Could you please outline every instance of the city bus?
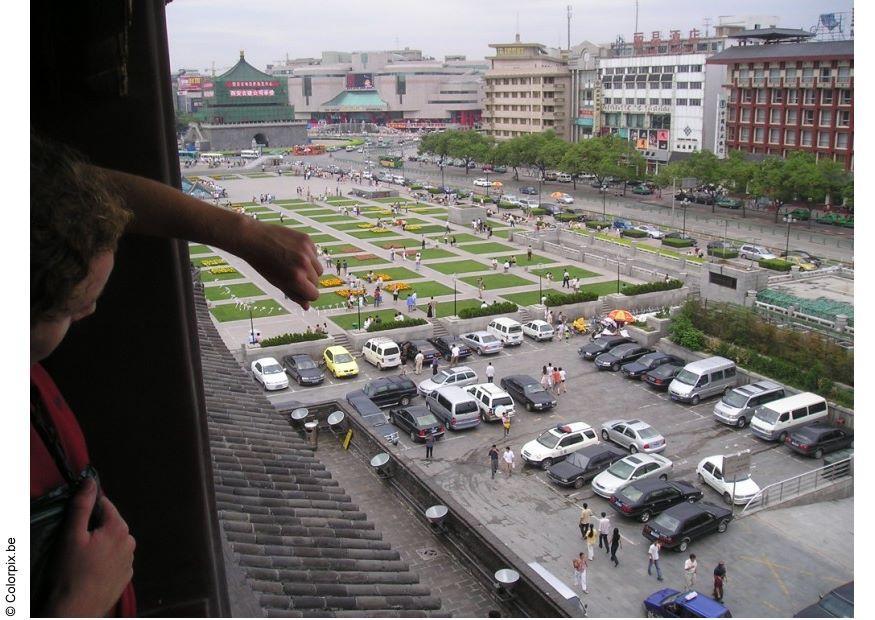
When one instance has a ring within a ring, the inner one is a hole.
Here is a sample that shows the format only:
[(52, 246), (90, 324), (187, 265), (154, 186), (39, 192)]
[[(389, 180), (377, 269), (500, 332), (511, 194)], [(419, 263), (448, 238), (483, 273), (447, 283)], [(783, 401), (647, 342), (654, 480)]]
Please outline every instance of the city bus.
[(178, 156), (181, 161), (193, 161), (197, 159), (198, 155), (197, 151), (182, 150), (178, 150)]
[(253, 149), (245, 149), (240, 152), (241, 158), (246, 159), (255, 159), (260, 157), (260, 151)]

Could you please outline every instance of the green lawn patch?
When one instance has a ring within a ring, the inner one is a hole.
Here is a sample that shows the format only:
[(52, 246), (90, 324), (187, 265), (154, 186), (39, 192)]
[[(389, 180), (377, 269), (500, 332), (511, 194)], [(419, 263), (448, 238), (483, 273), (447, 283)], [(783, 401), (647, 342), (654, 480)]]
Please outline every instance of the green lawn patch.
[(425, 261), (433, 259), (439, 259), (452, 257), (459, 256), (454, 253), (444, 249), (438, 248), (429, 248), (421, 252), (422, 258)]
[(373, 202), (378, 202), (388, 204), (393, 204), (397, 202), (406, 203), (410, 202), (409, 200), (399, 197), (382, 197), (378, 198), (369, 199), (375, 201)]
[[(214, 255), (203, 256), (195, 258), (191, 258), (191, 262), (197, 267), (201, 267), (205, 261), (210, 261), (219, 260), (223, 262), (220, 264), (226, 264), (226, 260), (221, 257), (213, 254)], [(218, 262), (217, 264), (211, 266), (219, 266)]]
[[(427, 300), (431, 297), (435, 297), (453, 294), (453, 289), (440, 283), (432, 281), (426, 281), (422, 282), (407, 282), (411, 286), (411, 290), (401, 292), (402, 298), (406, 298), (406, 294), (416, 291), (418, 300)], [(417, 274), (417, 277), (423, 277), (422, 274)]]
[(275, 200), (273, 204), (286, 205), (293, 205), (300, 204), (306, 202), (302, 199), (296, 199), (283, 199)]
[[(391, 267), (387, 268), (373, 269), (373, 272), (388, 275), (393, 281), (402, 280), (415, 279), (425, 277), (421, 274), (410, 270), (404, 267)], [(360, 271), (355, 271), (352, 273), (364, 279), (371, 269)]]
[(485, 271), (489, 269), (488, 265), (472, 260), (461, 260), (459, 261), (454, 261), (430, 264), (429, 267), (443, 274), (464, 273), (479, 271)]
[(357, 201), (353, 200), (337, 199), (330, 199), (326, 201), (333, 206), (342, 207), (348, 207), (357, 205), (362, 204)]
[(340, 223), (329, 223), (328, 226), (335, 229), (345, 231), (361, 231), (366, 229), (360, 227), (359, 224), (363, 222), (344, 222)]
[(410, 208), (410, 211), (413, 212), (424, 215), (446, 215), (447, 211), (445, 209), (437, 207), (427, 207), (425, 208), (417, 207), (415, 208)]
[[(479, 308), (483, 302), (480, 299), (470, 298), (458, 298), (454, 307), (454, 301), (439, 302), (436, 306), (436, 318), (452, 316), (466, 308)], [(427, 303), (419, 306), (418, 308), (427, 314)]]
[[(515, 255), (517, 259), (517, 266), (529, 266), (527, 267), (537, 266), (543, 264), (549, 264), (555, 262), (555, 259), (544, 256), (533, 254), (531, 260), (529, 260), (526, 253), (518, 251)], [(503, 257), (496, 257), (501, 261)]]
[(381, 210), (373, 210), (361, 213), (361, 216), (370, 219), (390, 219), (394, 217), (391, 212), (385, 211)]
[(244, 177), (245, 176), (249, 178), (265, 178), (274, 177), (277, 175), (266, 173), (257, 172), (255, 173), (244, 173)]
[(366, 230), (358, 229), (360, 230), (348, 230), (347, 233), (356, 238), (368, 240), (376, 240), (388, 238), (399, 235), (399, 233), (393, 230), (388, 230), (383, 233), (376, 233)]
[[(315, 302), (311, 302), (311, 307), (319, 309), (333, 309), (346, 307), (347, 299), (333, 292), (321, 293)], [(366, 303), (372, 303), (372, 299), (369, 297), (366, 298)], [(365, 308), (362, 311), (364, 315)]]
[(211, 273), (209, 269), (201, 270), (200, 277), (201, 281), (205, 283), (244, 278), (244, 276), (236, 270), (231, 272), (216, 274)]
[[(239, 306), (233, 302), (216, 306), (210, 309), (211, 314), (220, 322), (236, 321), (250, 318), (250, 308)], [(253, 318), (258, 318), (288, 314), (288, 311), (284, 308), (276, 301), (269, 298), (249, 302)]]
[[(617, 293), (617, 283), (615, 279), (611, 281), (589, 284), (580, 287), (580, 291), (583, 292), (587, 291), (592, 292), (600, 296)], [(632, 284), (621, 280), (620, 283), (620, 290), (622, 287)]]
[(446, 215), (434, 215), (433, 218), (434, 219), (439, 220), (446, 221), (448, 220), (448, 216)]
[(363, 253), (362, 249), (353, 245), (342, 243), (326, 245), (321, 246), (325, 251), (332, 255), (340, 254)]
[(559, 265), (557, 266), (552, 266), (540, 269), (533, 269), (529, 272), (536, 275), (546, 276), (548, 272), (552, 273), (554, 281), (561, 283), (564, 270), (568, 270), (570, 277), (583, 279), (595, 277), (601, 275), (576, 266), (570, 265)]
[[(366, 306), (361, 308), (361, 319), (363, 323), (367, 317), (380, 317), (383, 323), (393, 322), (396, 309), (374, 310), (373, 306)], [(354, 329), (358, 326), (359, 316), (358, 312), (351, 312), (353, 313), (333, 316), (328, 318), (334, 323), (342, 329)], [(405, 314), (405, 318), (409, 318)]]
[(335, 242), (340, 241), (335, 237), (325, 233), (321, 234), (311, 234), (310, 237), (311, 241), (316, 244), (322, 244), (331, 242)]
[(509, 238), (510, 234), (516, 229), (512, 228), (507, 228), (509, 229), (495, 230), (493, 232), (493, 236), (505, 239)]
[(337, 214), (329, 215), (311, 216), (309, 215), (307, 216), (316, 221), (323, 222), (349, 222), (356, 221), (354, 217)]
[[(460, 244), (468, 242), (481, 242), (485, 241), (481, 238), (468, 233), (462, 233), (452, 230), (451, 229), (450, 235), (449, 235), (451, 239), (454, 235), (456, 237), (456, 241)], [(443, 240), (443, 234), (439, 235), (431, 235), (430, 238), (436, 239)], [(442, 232), (446, 231), (446, 227), (442, 227)]]
[(266, 206), (256, 205), (254, 206), (250, 206), (244, 207), (244, 211), (249, 214), (254, 213), (275, 212), (275, 210)]
[(354, 270), (360, 267), (382, 264), (388, 264), (386, 259), (369, 254), (360, 254), (362, 255), (345, 257), (348, 263), (350, 270)]
[(192, 255), (207, 253), (212, 253), (213, 249), (208, 246), (204, 245), (189, 245), (189, 254)]
[(206, 299), (210, 301), (218, 301), (239, 298), (263, 296), (265, 293), (253, 283), (242, 283), (240, 284), (234, 284), (219, 286), (204, 287), (204, 294)]
[(317, 208), (312, 209), (296, 210), (296, 214), (303, 215), (309, 217), (321, 215), (334, 215), (338, 213), (334, 209), (326, 208)]
[(502, 295), (501, 297), (505, 299), (513, 302), (521, 306), (535, 305), (540, 303), (540, 297), (546, 294), (549, 289), (545, 287), (540, 294), (538, 290), (515, 293)]
[(293, 230), (305, 234), (320, 233), (321, 231), (320, 229), (310, 226), (301, 226), (296, 223), (291, 225), (285, 224)]
[[(273, 211), (269, 213), (257, 213), (256, 216), (258, 220), (280, 220), (280, 213)], [(285, 224), (285, 222), (282, 223)]]
[(302, 202), (297, 203), (287, 204), (281, 204), (286, 209), (296, 211), (303, 211), (315, 209), (326, 208), (322, 206), (317, 204)]
[(421, 247), (421, 241), (407, 237), (382, 241), (374, 241), (373, 244), (384, 249), (389, 249), (393, 247), (397, 249), (403, 247), (408, 248), (417, 247)]
[(445, 232), (446, 227), (442, 225), (432, 224), (428, 224), (424, 225), (421, 225), (420, 229), (408, 231), (414, 234), (430, 234), (438, 232)]
[(517, 249), (511, 246), (493, 242), (485, 242), (459, 246), (464, 250), (477, 254), (499, 254), (503, 252), (511, 252)]
[(506, 274), (502, 273), (496, 274), (488, 274), (484, 276), (470, 276), (461, 278), (461, 280), (476, 287), (480, 278), (482, 277), (486, 290), (491, 290), (503, 288), (508, 288), (527, 285), (532, 285), (531, 281), (510, 273)]

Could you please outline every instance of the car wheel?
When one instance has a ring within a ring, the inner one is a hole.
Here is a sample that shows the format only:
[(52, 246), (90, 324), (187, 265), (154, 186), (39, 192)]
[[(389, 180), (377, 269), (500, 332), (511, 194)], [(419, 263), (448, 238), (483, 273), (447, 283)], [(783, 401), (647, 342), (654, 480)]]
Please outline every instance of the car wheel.
[(607, 431), (606, 430), (602, 430), (602, 433), (601, 433), (603, 440), (608, 441), (609, 441), (609, 435)]
[(529, 412), (533, 411), (533, 408), (531, 403), (526, 403), (525, 406), (526, 410)]
[(667, 474), (661, 474), (660, 476), (659, 474), (659, 479), (666, 481), (668, 477)]
[(733, 388), (730, 386), (728, 386), (724, 388), (723, 393), (724, 396), (728, 394)]
[(481, 410), (480, 417), (481, 421), (485, 423), (487, 421), (484, 413)]
[(823, 456), (823, 450), (821, 449), (817, 449), (814, 453), (814, 455), (813, 455), (815, 459), (821, 459)]
[(732, 497), (730, 493), (728, 492), (724, 492), (722, 497), (725, 504), (732, 505)]
[(417, 435), (414, 431), (411, 430), (410, 433), (410, 438), (412, 442), (415, 442)]
[(407, 396), (405, 396), (400, 399), (400, 404), (403, 406), (407, 406), (410, 402), (410, 398)]
[(678, 546), (678, 551), (683, 552), (687, 550), (690, 540), (686, 538), (682, 540)]
[(651, 514), (649, 511), (645, 510), (639, 517), (640, 521), (643, 523), (647, 523), (650, 519), (651, 518)]
[(784, 443), (788, 435), (786, 431), (784, 432), (783, 432), (779, 435), (778, 440), (780, 443)]
[(701, 473), (697, 473), (697, 476), (700, 483), (704, 483), (706, 481)]
[(687, 498), (687, 501), (692, 504), (692, 503), (696, 503), (700, 498), (695, 496), (691, 496)]
[(630, 444), (629, 448), (631, 453), (633, 454), (638, 452), (638, 449), (636, 445), (634, 444)]
[(379, 370), (383, 370), (382, 364), (381, 362), (377, 362), (376, 366), (378, 369)]
[(738, 428), (742, 429), (746, 427), (747, 422), (746, 418), (742, 415), (738, 420), (736, 424)]
[(614, 372), (618, 372), (616, 371), (620, 370), (620, 366), (619, 362), (613, 362), (615, 363), (611, 364), (611, 370), (613, 370)]
[(717, 530), (719, 533), (723, 533), (727, 531), (728, 525), (728, 519), (724, 519), (719, 522)]
[(646, 617), (650, 618), (654, 618), (659, 617), (656, 613), (651, 610), (647, 610), (646, 615)]
[(541, 468), (545, 470), (549, 469), (549, 467), (551, 467), (553, 463), (553, 459), (549, 458), (545, 458), (541, 463)]
[(700, 398), (699, 395), (694, 395), (691, 400), (691, 404), (695, 406), (696, 405), (700, 402)]
[(583, 487), (585, 483), (584, 479), (583, 478), (579, 478), (574, 481), (574, 485), (573, 485), (575, 489), (579, 489)]

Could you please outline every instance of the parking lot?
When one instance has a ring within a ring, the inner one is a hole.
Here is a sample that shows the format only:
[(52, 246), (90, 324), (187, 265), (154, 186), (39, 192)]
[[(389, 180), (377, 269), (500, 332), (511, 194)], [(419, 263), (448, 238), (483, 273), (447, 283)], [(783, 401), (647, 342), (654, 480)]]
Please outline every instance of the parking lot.
[[(674, 462), (670, 479), (686, 479), (703, 488), (705, 501), (722, 504), (717, 492), (696, 482), (695, 467), (706, 456), (751, 449), (751, 476), (762, 487), (818, 467), (819, 462), (797, 456), (781, 445), (762, 442), (750, 434), (715, 422), (711, 416), (715, 398), (693, 406), (671, 402), (666, 395), (611, 371), (598, 372), (592, 363), (579, 358), (576, 350), (590, 338), (577, 336), (568, 343), (534, 343), (528, 339), (520, 346), (486, 358), (472, 357), (462, 363), (475, 369), (483, 382), (486, 363), (496, 366), (496, 384), (506, 374), (528, 374), (539, 379), (542, 366), (550, 362), (567, 370), (569, 392), (558, 397), (558, 407), (546, 413), (529, 413), (519, 406), (507, 441), (500, 423), (483, 424), (472, 430), (449, 432), (435, 447), (434, 460), (424, 461), (425, 449), (402, 435), (398, 446), (388, 448), (416, 466), (457, 499), (526, 561), (538, 561), (570, 585), (572, 558), (584, 547), (577, 525), (580, 506), (587, 501), (597, 514), (604, 510), (623, 535), (618, 569), (597, 553), (589, 571), (589, 594), (585, 596), (591, 616), (640, 615), (642, 599), (662, 585), (681, 589), (684, 554), (663, 552), (664, 585), (646, 575), (648, 543), (641, 533), (642, 524), (619, 517), (587, 484), (581, 489), (564, 489), (549, 483), (543, 470), (521, 466), (521, 446), (544, 430), (560, 423), (583, 421), (597, 429), (610, 419), (640, 418), (666, 436), (667, 448), (661, 453)], [(817, 595), (853, 578), (853, 499), (806, 507), (768, 511), (730, 523), (729, 531), (692, 542), (690, 550), (699, 556), (699, 582), (703, 592), (710, 593), (710, 572), (720, 559), (726, 561), (729, 572), (726, 601), (735, 616), (789, 616), (816, 599)], [(327, 379), (321, 387), (300, 388), (293, 382), (289, 389), (268, 395), (272, 403), (283, 406), (339, 399), (371, 378), (398, 371), (379, 371), (359, 358), (360, 376), (350, 380)], [(510, 445), (517, 456), (517, 469), (509, 479), (503, 474), (491, 480), (487, 453), (491, 444)], [(823, 556), (824, 545), (835, 551)], [(830, 528), (812, 526), (819, 521)], [(408, 365), (410, 378), (417, 379)]]

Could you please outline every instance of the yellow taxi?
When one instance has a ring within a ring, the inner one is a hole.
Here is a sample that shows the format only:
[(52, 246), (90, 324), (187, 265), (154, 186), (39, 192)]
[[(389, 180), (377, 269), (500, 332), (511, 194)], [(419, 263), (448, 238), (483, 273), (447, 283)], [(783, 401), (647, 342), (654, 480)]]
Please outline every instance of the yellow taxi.
[(341, 346), (332, 346), (325, 349), (323, 355), (323, 359), (328, 370), (337, 378), (357, 375), (359, 370), (357, 363), (347, 349)]
[(812, 271), (818, 269), (817, 265), (807, 261), (803, 258), (799, 256), (790, 255), (792, 256), (785, 256), (780, 259), (799, 266), (800, 270), (805, 271)]

